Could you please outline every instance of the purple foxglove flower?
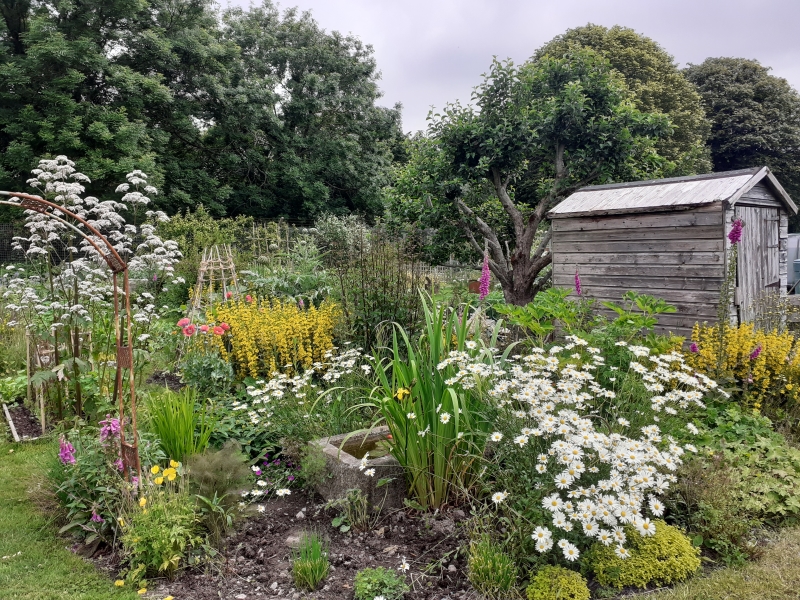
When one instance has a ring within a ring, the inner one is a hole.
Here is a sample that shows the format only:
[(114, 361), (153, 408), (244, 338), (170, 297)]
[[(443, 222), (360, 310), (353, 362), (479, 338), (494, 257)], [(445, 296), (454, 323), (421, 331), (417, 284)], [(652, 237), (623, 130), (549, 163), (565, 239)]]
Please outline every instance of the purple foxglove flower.
[(761, 353), (762, 349), (761, 345), (758, 345), (752, 352), (749, 356), (750, 360), (756, 360), (759, 356)]
[(69, 464), (76, 464), (75, 451), (74, 446), (62, 437), (60, 440), (59, 458), (64, 465)]
[(104, 519), (97, 513), (93, 510), (92, 515), (90, 519), (92, 522), (99, 523), (103, 523)]
[(123, 460), (120, 458), (114, 462), (115, 467), (120, 471), (123, 471), (124, 467)]
[(699, 352), (699, 348), (696, 342), (693, 342), (690, 346), (690, 351), (693, 353), (697, 353)]
[(155, 275), (154, 273), (152, 280), (154, 281), (152, 282), (156, 282), (158, 278), (156, 273)]
[(488, 256), (489, 255), (485, 254), (483, 263), (481, 276), (479, 282), (479, 298), (482, 302), (489, 293), (490, 276), (489, 261)]
[(733, 223), (732, 228), (728, 235), (728, 238), (731, 244), (735, 245), (741, 240), (743, 228), (743, 224), (741, 219), (736, 219)]
[(119, 434), (120, 430), (120, 423), (118, 418), (111, 418), (111, 415), (107, 414), (105, 420), (98, 422), (101, 427), (100, 432), (100, 438), (101, 442), (104, 442), (113, 435)]
[(580, 278), (578, 271), (576, 269), (575, 278), (575, 291), (578, 296), (582, 295), (581, 279)]

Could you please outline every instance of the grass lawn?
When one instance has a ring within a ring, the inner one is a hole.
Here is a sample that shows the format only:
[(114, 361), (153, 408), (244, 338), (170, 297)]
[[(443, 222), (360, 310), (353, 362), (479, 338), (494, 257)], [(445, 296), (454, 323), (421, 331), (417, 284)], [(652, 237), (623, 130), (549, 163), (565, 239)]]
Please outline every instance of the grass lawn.
[(695, 579), (671, 589), (655, 593), (649, 593), (628, 597), (652, 600), (786, 600), (800, 598), (800, 528), (784, 530), (777, 534), (761, 559), (756, 562), (750, 563), (740, 569), (723, 569), (715, 572), (706, 577)]
[(57, 452), (57, 445), (52, 442), (37, 442), (26, 444), (8, 444), (1, 440), (4, 432), (0, 427), (0, 600), (132, 600), (138, 597), (135, 591), (115, 588), (112, 581), (90, 564), (68, 550), (66, 541), (56, 536), (57, 529), (30, 502), (26, 494), (26, 486), (30, 480), (29, 474), (40, 468), (40, 462), (46, 453)]

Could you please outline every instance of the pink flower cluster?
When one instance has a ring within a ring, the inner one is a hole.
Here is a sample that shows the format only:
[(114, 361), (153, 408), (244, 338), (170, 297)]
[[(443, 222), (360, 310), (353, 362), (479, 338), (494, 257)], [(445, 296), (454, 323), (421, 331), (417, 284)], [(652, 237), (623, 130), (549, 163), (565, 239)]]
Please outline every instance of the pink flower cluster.
[(741, 219), (736, 219), (733, 223), (732, 228), (728, 235), (729, 240), (731, 244), (735, 245), (741, 240), (743, 228), (743, 223)]
[(488, 255), (485, 254), (482, 269), (482, 273), (479, 282), (479, 298), (482, 302), (489, 293), (490, 277), (490, 271), (489, 266)]
[(186, 318), (183, 318), (177, 322), (177, 325), (182, 331), (185, 337), (190, 337), (199, 331), (201, 333), (206, 334), (210, 332), (215, 335), (221, 336), (230, 330), (230, 326), (224, 322), (218, 325), (203, 324), (198, 327), (191, 323), (190, 319)]
[(63, 437), (60, 440), (59, 458), (63, 465), (70, 464), (76, 464), (75, 449), (73, 445)]

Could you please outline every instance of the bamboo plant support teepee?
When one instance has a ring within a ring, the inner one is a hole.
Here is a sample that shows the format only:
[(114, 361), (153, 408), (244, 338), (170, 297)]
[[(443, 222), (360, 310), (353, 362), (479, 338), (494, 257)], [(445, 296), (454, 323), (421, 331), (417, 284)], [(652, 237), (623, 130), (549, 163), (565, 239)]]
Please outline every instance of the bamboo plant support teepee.
[(189, 314), (189, 318), (203, 313), (204, 309), (213, 306), (214, 302), (227, 299), (230, 292), (232, 298), (238, 298), (240, 293), (235, 265), (231, 248), (229, 244), (220, 244), (204, 249), (198, 272), (197, 282), (195, 286)]

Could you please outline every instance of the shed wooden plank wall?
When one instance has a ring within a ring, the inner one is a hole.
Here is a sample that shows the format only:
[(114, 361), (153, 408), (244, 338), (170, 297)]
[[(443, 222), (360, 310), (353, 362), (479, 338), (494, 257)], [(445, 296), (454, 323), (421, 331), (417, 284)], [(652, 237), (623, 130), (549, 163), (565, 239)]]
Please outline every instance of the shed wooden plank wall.
[(690, 209), (667, 212), (594, 217), (553, 218), (553, 282), (558, 287), (573, 287), (575, 271), (579, 271), (585, 295), (601, 300), (619, 301), (623, 293), (631, 289), (663, 298), (677, 307), (677, 313), (660, 317), (661, 330), (688, 336), (695, 321), (716, 321), (719, 291), (724, 275), (724, 246), (723, 213), (721, 202)]

